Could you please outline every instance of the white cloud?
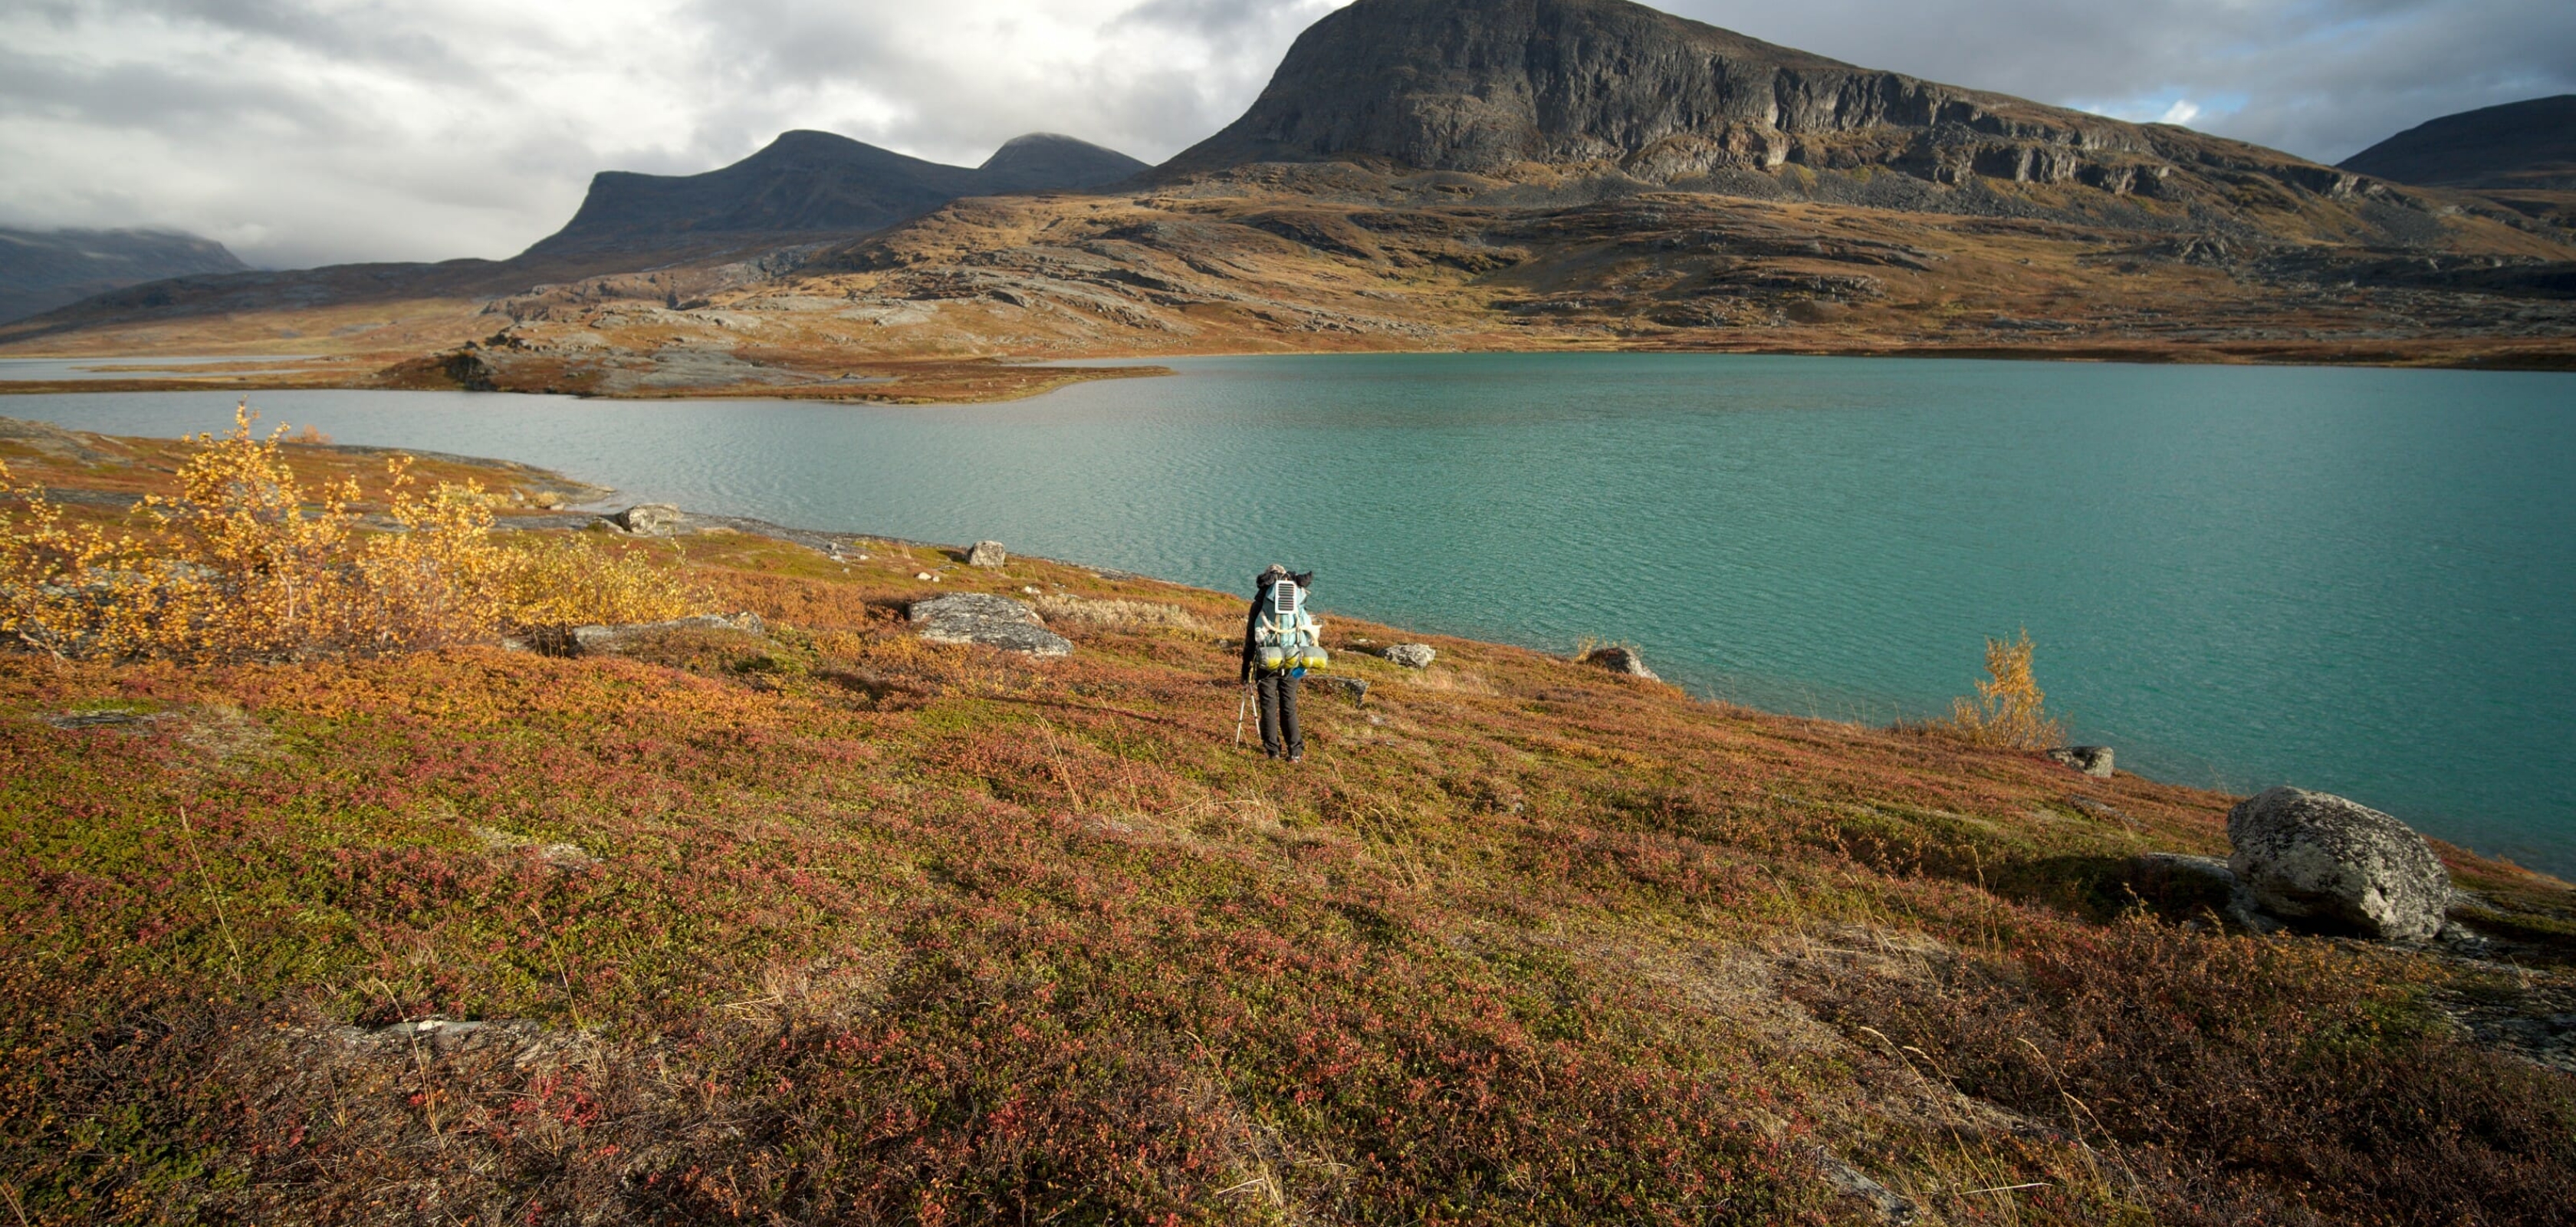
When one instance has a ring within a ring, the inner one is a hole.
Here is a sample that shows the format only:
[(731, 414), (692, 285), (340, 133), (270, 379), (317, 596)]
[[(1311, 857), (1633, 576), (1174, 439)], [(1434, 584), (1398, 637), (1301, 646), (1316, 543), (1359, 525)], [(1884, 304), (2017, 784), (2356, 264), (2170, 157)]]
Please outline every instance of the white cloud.
[[(927, 158), (971, 164), (1022, 131), (1063, 131), (1157, 161), (1222, 126), (1248, 105), (1299, 28), (1348, 0), (281, 0), (18, 0), (0, 7), (0, 222), (41, 225), (167, 225), (208, 233), (260, 264), (510, 255), (567, 219), (596, 169), (691, 173), (740, 159), (786, 128), (823, 128)], [(2131, 0), (2115, 7), (2048, 0), (1831, 0), (1666, 0), (1672, 11), (1845, 60), (2046, 100), (2135, 99), (2142, 112), (2330, 160), (2439, 113), (2576, 88), (2576, 11), (2561, 0), (2321, 0), (2290, 6), (2231, 0)]]
[(2202, 108), (2187, 99), (2177, 99), (2159, 115), (2157, 122), (2176, 125), (2188, 125), (2202, 113)]

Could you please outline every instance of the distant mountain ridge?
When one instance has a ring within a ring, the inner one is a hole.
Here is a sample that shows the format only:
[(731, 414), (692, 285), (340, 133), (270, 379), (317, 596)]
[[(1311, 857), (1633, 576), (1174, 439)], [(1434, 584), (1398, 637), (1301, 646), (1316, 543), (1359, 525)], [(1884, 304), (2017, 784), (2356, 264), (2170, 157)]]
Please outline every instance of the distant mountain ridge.
[(2404, 183), (2473, 189), (2576, 191), (2576, 93), (2528, 100), (2442, 116), (2388, 138), (2341, 162), (2342, 168)]
[(45, 231), (0, 227), (0, 322), (22, 318), (124, 286), (181, 276), (244, 271), (249, 268), (219, 242), (180, 232), (149, 229), (61, 229)]
[(1618, 0), (1360, 0), (1318, 21), (1297, 39), (1263, 94), (1238, 121), (1164, 165), (1168, 173), (1206, 171), (1243, 163), (1377, 157), (1423, 169), (1506, 175), (1519, 165), (1608, 167), (1647, 182), (1670, 183), (1727, 171), (1772, 172), (1789, 163), (1838, 170), (1880, 165), (1939, 185), (1986, 177), (2017, 182), (2076, 183), (2118, 193), (2155, 194), (2176, 164), (2259, 166), (2303, 191), (2348, 191), (2354, 177), (2278, 152), (2163, 125), (2139, 124), (1855, 66)]
[(979, 168), (958, 167), (914, 158), (826, 132), (796, 129), (740, 162), (698, 175), (664, 176), (615, 171), (597, 173), (581, 207), (563, 229), (532, 246), (526, 255), (545, 256), (584, 251), (636, 250), (727, 235), (844, 234), (878, 229), (929, 212), (960, 197), (1027, 191), (1075, 190), (1123, 179), (1148, 169), (1147, 164), (1110, 149), (1056, 134), (1029, 134), (1006, 143)]

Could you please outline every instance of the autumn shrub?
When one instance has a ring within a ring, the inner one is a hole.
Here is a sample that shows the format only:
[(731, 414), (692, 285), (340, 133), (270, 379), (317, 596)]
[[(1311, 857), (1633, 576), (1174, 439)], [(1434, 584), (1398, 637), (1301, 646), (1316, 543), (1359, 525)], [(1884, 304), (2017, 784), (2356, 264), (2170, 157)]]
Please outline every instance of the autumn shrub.
[(263, 440), (252, 436), (253, 413), (244, 406), (228, 434), (197, 436), (197, 452), (180, 467), (174, 494), (146, 496), (134, 509), (137, 526), (122, 530), (71, 521), (38, 487), (19, 487), (0, 465), (0, 500), (18, 504), (0, 523), (0, 633), (28, 647), (64, 658), (287, 659), (388, 654), (490, 637), (504, 628), (678, 616), (694, 603), (685, 586), (633, 558), (608, 556), (580, 542), (553, 542), (512, 550), (493, 541), (491, 498), (474, 482), (418, 489), (407, 456), (390, 459), (380, 501), (388, 524), (374, 529), (357, 506), (365, 496), (354, 478), (308, 492), (281, 453), (282, 429)]
[(1953, 736), (1977, 745), (2013, 749), (2040, 749), (2064, 743), (2065, 725), (2044, 711), (2044, 695), (2031, 671), (2034, 646), (2025, 629), (2013, 641), (1987, 639), (1985, 650), (1986, 678), (1975, 682), (1976, 698), (1955, 698), (1950, 716), (1918, 727), (1923, 730)]
[(2359, 956), (2322, 945), (2196, 936), (2136, 917), (2107, 927), (2067, 926), (2004, 962), (1962, 961), (1929, 980), (1855, 979), (1793, 990), (1830, 1021), (1917, 1055), (1964, 1093), (2023, 1112), (2103, 1150), (2169, 1222), (2566, 1223), (2565, 1174), (2576, 1161), (2576, 1090), (2562, 1076), (2456, 1042), (2439, 1018), (2410, 997), (2403, 968), (2356, 966)]

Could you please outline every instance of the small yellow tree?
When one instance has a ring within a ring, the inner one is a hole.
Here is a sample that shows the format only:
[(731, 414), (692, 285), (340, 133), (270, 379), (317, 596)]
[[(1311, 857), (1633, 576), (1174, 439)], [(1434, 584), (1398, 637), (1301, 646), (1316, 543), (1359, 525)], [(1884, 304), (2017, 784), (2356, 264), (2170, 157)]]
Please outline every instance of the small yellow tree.
[(1950, 718), (1937, 726), (1976, 744), (2006, 748), (2039, 749), (2063, 743), (2064, 725), (2044, 712), (2044, 696), (2032, 673), (2033, 643), (2025, 628), (2014, 641), (1986, 639), (1985, 666), (1988, 677), (1975, 683), (1977, 698), (1955, 698)]
[(0, 499), (22, 504), (17, 514), (0, 518), (0, 635), (60, 656), (81, 658), (292, 659), (321, 655), (378, 655), (488, 638), (503, 629), (597, 621), (646, 621), (688, 613), (698, 599), (683, 583), (631, 556), (611, 556), (577, 541), (514, 550), (494, 542), (491, 498), (474, 482), (416, 490), (408, 456), (390, 459), (383, 501), (391, 530), (371, 530), (355, 507), (363, 495), (354, 478), (307, 495), (281, 453), (282, 430), (257, 440), (246, 404), (227, 435), (198, 435), (199, 451), (180, 467), (176, 494), (148, 496), (137, 507), (151, 527), (143, 537), (68, 522), (40, 488), (15, 486), (0, 465)]

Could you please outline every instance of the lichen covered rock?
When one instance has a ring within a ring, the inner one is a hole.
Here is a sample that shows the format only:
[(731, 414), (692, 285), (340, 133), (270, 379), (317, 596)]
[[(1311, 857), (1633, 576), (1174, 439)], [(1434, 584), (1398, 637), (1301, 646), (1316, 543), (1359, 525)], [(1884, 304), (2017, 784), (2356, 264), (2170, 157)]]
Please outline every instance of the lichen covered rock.
[(1071, 653), (1072, 643), (1048, 630), (1031, 606), (1002, 596), (978, 593), (960, 593), (912, 602), (907, 615), (921, 638), (932, 642), (973, 644), (1036, 656), (1062, 656)]
[(2393, 940), (2418, 940), (2432, 937), (2442, 926), (2450, 892), (2447, 873), (2424, 839), (2395, 818), (2341, 797), (2278, 786), (2237, 804), (2229, 813), (2228, 833), (2235, 850), (2227, 863), (2261, 910), (2301, 926)]

